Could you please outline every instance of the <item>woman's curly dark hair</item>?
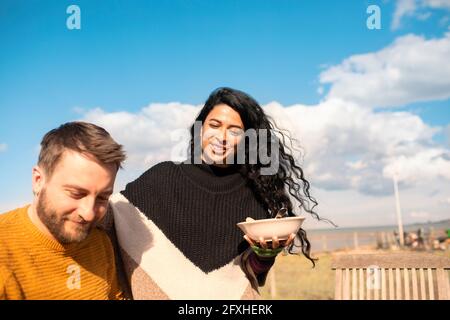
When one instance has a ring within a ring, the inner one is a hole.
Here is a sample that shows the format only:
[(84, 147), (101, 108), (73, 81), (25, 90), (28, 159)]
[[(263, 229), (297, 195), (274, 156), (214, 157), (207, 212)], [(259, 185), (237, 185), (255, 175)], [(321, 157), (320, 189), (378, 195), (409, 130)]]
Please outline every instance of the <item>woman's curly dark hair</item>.
[[(268, 217), (272, 219), (281, 208), (286, 208), (289, 216), (295, 216), (293, 205), (289, 193), (299, 204), (299, 208), (302, 208), (318, 220), (329, 220), (320, 218), (314, 209), (319, 203), (310, 194), (310, 184), (304, 176), (303, 170), (295, 161), (291, 148), (286, 143), (288, 139), (292, 147), (292, 138), (284, 131), (279, 130), (271, 119), (264, 112), (260, 105), (250, 96), (244, 92), (226, 87), (216, 89), (212, 92), (195, 120), (203, 123), (212, 109), (219, 104), (225, 104), (238, 112), (244, 125), (244, 130), (253, 129), (259, 133), (263, 128), (268, 136), (264, 141), (272, 141), (269, 139), (278, 139), (278, 150), (270, 150), (272, 144), (266, 142), (266, 146), (260, 145), (260, 137), (257, 133), (257, 146), (250, 146), (244, 138), (241, 142), (245, 144), (245, 164), (246, 170), (243, 171), (249, 185), (253, 191), (255, 196), (268, 212)], [(276, 174), (265, 175), (260, 173), (262, 169), (271, 165), (262, 163), (259, 151), (256, 163), (249, 161), (249, 149), (256, 147), (257, 151), (262, 147), (266, 147), (271, 159), (272, 154), (277, 157), (279, 164)], [(311, 245), (305, 230), (300, 228), (297, 235), (303, 255), (312, 262), (314, 267), (316, 259), (311, 257)], [(191, 158), (201, 150), (201, 137), (195, 134), (194, 125), (192, 125), (190, 147)], [(294, 246), (298, 247), (293, 240), (288, 250), (292, 255)]]

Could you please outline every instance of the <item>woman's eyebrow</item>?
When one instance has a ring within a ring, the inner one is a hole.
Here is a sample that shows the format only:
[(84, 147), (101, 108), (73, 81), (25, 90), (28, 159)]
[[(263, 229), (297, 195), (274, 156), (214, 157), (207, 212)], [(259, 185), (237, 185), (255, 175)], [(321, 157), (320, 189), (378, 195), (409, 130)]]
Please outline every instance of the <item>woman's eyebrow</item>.
[[(234, 124), (230, 125), (229, 124), (228, 128), (237, 128), (243, 130), (243, 127), (239, 125), (232, 125)], [(211, 118), (210, 120), (209, 118), (209, 122), (214, 121), (219, 123), (222, 124), (222, 121), (219, 120), (215, 118)]]
[(243, 127), (239, 125), (229, 125), (228, 128), (234, 128), (243, 129)]

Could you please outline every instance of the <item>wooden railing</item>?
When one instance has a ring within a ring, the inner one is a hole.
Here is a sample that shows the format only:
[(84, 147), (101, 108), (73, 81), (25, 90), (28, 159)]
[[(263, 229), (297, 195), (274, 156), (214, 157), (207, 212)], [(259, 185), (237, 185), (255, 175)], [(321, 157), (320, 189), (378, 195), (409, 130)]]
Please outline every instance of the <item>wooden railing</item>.
[(402, 252), (400, 253), (368, 254), (340, 254), (333, 257), (332, 268), (336, 271), (335, 286), (335, 300), (341, 300), (420, 300), (450, 300), (450, 287), (449, 280), (450, 258), (426, 253)]

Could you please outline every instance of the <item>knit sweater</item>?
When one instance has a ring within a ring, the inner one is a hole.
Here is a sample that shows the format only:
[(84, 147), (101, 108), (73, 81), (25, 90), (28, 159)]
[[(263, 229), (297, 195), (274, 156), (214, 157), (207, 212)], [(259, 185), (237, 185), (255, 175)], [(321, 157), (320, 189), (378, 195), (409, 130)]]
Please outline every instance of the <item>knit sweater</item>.
[(115, 267), (113, 248), (107, 235), (101, 230), (95, 228), (83, 242), (75, 244), (63, 245), (44, 234), (32, 223), (28, 216), (28, 206), (0, 215), (0, 299), (30, 299), (34, 300), (49, 299), (112, 299), (121, 298), (121, 292), (119, 291)]
[[(118, 251), (123, 264), (126, 280), (131, 286), (133, 299), (259, 299), (258, 286), (263, 284), (268, 270), (274, 261), (255, 261), (252, 251), (243, 237), (243, 232), (235, 225), (249, 217), (260, 219), (267, 218), (267, 212), (257, 200), (238, 166), (221, 169), (203, 164), (197, 165), (181, 163), (163, 162), (149, 169), (140, 177), (126, 186), (125, 190), (111, 197), (111, 213), (108, 217), (105, 226), (111, 225), (114, 220)], [(259, 274), (255, 274), (251, 264), (257, 269)]]

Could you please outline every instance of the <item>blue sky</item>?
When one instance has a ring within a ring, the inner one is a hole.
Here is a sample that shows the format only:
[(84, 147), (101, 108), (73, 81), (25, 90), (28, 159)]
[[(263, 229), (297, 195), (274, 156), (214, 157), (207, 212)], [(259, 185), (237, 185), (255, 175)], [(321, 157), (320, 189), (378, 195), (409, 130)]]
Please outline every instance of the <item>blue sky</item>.
[[(26, 202), (30, 197), (30, 171), (37, 158), (37, 147), (44, 133), (62, 123), (82, 117), (83, 113), (97, 107), (108, 113), (123, 111), (135, 114), (151, 103), (179, 102), (194, 105), (202, 104), (211, 90), (219, 86), (230, 86), (249, 92), (263, 105), (275, 100), (285, 107), (296, 104), (315, 105), (324, 100), (330, 84), (322, 84), (326, 93), (318, 94), (320, 73), (353, 55), (379, 51), (406, 34), (422, 35), (425, 39), (442, 38), (448, 30), (448, 10), (441, 8), (424, 8), (430, 14), (428, 18), (403, 17), (401, 27), (394, 29), (390, 26), (398, 4), (394, 1), (362, 1), (238, 0), (97, 1), (36, 1), (2, 0), (0, 4), (0, 113), (2, 121), (0, 128), (0, 144), (6, 144), (6, 150), (0, 153), (0, 203), (11, 204)], [(374, 111), (378, 112), (403, 111), (418, 115), (426, 125), (445, 127), (450, 124), (449, 97), (442, 99), (431, 99)], [(73, 3), (81, 8), (81, 30), (67, 30), (66, 25), (66, 8)], [(382, 30), (369, 30), (366, 26), (368, 4), (377, 4), (381, 8)], [(433, 141), (447, 147), (447, 134), (443, 131), (433, 137)]]

